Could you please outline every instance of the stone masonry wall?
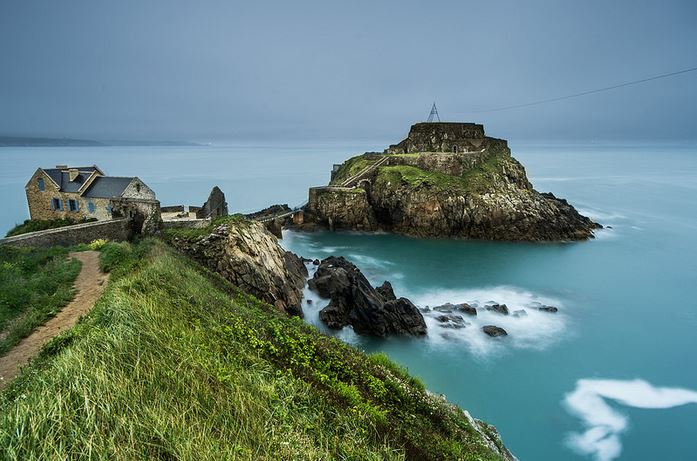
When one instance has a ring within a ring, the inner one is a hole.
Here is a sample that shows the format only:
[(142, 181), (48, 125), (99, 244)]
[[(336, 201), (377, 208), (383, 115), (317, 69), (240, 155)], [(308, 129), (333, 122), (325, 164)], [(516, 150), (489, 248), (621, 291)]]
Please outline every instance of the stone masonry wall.
[(370, 231), (376, 229), (376, 220), (368, 200), (366, 191), (360, 188), (317, 187), (310, 189), (308, 204), (305, 209), (305, 214), (321, 219), (318, 223), (332, 229), (350, 229)]
[(132, 231), (131, 224), (129, 219), (124, 218), (112, 220), (93, 222), (28, 233), (17, 236), (0, 239), (0, 245), (44, 247), (59, 246), (70, 246), (82, 243), (89, 243), (94, 240), (99, 239), (106, 239), (114, 241), (120, 241), (129, 240), (132, 235)]

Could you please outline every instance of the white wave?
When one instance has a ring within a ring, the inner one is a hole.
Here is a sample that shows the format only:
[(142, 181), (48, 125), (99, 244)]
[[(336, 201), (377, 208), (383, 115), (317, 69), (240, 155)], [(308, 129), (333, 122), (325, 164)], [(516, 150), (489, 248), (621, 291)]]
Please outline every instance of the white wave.
[(388, 260), (380, 259), (366, 255), (352, 253), (347, 255), (347, 258), (359, 266), (363, 267), (363, 265), (367, 266), (382, 267), (393, 266), (396, 264)]
[(575, 390), (565, 396), (564, 403), (570, 412), (580, 418), (587, 429), (582, 433), (571, 433), (567, 440), (568, 445), (580, 454), (593, 456), (596, 461), (611, 461), (621, 455), (622, 447), (620, 436), (628, 428), (628, 418), (610, 406), (605, 400), (612, 400), (624, 406), (647, 409), (665, 409), (697, 402), (697, 392), (688, 389), (678, 388), (655, 387), (649, 383), (640, 379), (632, 380), (616, 380), (582, 379), (577, 381)]
[[(436, 310), (424, 313), (428, 331), (428, 341), (435, 346), (452, 344), (453, 341), (462, 343), (476, 356), (483, 358), (492, 354), (500, 353), (511, 348), (528, 349), (543, 349), (560, 340), (569, 323), (568, 316), (563, 313), (563, 309), (556, 313), (539, 312), (538, 307), (545, 305), (551, 305), (562, 308), (561, 300), (540, 295), (514, 287), (506, 286), (460, 290), (442, 290), (423, 294), (405, 295), (420, 307), (433, 307), (449, 303), (456, 304), (465, 302), (477, 308), (478, 313), (475, 317), (453, 311), (453, 315), (461, 315), (469, 325), (461, 329), (444, 328), (442, 323), (435, 318), (442, 314)], [(524, 310), (526, 315), (518, 317), (511, 315), (504, 315), (484, 309), (485, 305), (491, 303), (506, 304), (511, 313), (518, 310)], [(504, 338), (491, 338), (484, 334), (481, 328), (486, 325), (496, 325), (506, 330), (508, 336)]]

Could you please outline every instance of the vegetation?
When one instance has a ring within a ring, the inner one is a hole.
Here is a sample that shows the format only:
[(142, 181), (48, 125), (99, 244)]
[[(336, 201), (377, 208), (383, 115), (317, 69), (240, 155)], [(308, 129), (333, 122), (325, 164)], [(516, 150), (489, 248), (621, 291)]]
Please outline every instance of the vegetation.
[(81, 266), (79, 261), (67, 258), (67, 250), (61, 248), (41, 249), (18, 248), (7, 246), (0, 246), (0, 356), (4, 355), (9, 349), (54, 315), (74, 297), (72, 285), (79, 272)]
[(330, 183), (330, 185), (339, 185), (347, 179), (353, 176), (377, 161), (376, 159), (369, 159), (362, 155), (358, 155), (349, 159), (343, 163)]
[(505, 156), (501, 154), (496, 154), (489, 157), (477, 167), (466, 172), (461, 176), (453, 176), (438, 172), (424, 170), (417, 167), (405, 165), (386, 166), (379, 168), (377, 182), (384, 184), (388, 182), (395, 184), (405, 184), (413, 188), (423, 186), (432, 187), (457, 193), (477, 193), (489, 190), (503, 170), (503, 163), (507, 161)]
[(9, 231), (7, 232), (6, 237), (14, 236), (30, 232), (62, 227), (77, 224), (98, 221), (94, 218), (82, 218), (78, 220), (70, 218), (66, 218), (64, 219), (40, 220), (32, 220), (30, 219), (26, 220), (21, 224), (17, 225)]
[(230, 223), (240, 224), (246, 221), (246, 218), (240, 214), (233, 215), (223, 216), (212, 220), (210, 224), (202, 228), (175, 228), (165, 229), (163, 232), (163, 237), (167, 242), (174, 238), (180, 238), (190, 240), (196, 239), (196, 238), (208, 235), (217, 227), (223, 224)]
[(38, 359), (0, 395), (0, 443), (6, 459), (242, 459), (246, 460), (315, 459), (365, 460), (404, 459), (491, 460), (496, 458), (459, 409), (425, 392), (422, 384), (382, 355), (367, 356), (337, 340), (325, 336), (300, 319), (285, 316), (156, 241), (146, 240), (137, 245), (105, 244), (102, 254), (102, 266), (112, 271), (111, 282), (89, 316), (72, 329), (46, 345)]

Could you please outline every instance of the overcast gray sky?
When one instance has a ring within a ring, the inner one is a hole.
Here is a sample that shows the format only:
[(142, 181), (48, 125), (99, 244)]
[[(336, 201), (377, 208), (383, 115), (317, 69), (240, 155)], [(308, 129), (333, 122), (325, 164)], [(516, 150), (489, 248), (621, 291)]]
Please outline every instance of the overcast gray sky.
[(697, 139), (697, 72), (574, 99), (510, 111), (478, 112), (487, 109), (554, 97), (697, 66), (697, 2), (693, 0), (476, 1), (286, 1), (2, 0), (0, 7), (0, 134), (59, 136), (105, 139), (250, 140), (343, 140), (400, 139), (410, 124), (426, 117), (434, 99), (444, 119), (482, 122), (491, 135), (520, 140)]

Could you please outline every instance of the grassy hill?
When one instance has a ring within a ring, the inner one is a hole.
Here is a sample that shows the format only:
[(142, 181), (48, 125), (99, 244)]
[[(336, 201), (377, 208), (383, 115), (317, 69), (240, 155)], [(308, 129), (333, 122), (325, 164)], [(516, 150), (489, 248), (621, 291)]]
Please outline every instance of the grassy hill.
[(461, 410), (426, 392), (422, 384), (382, 355), (368, 356), (324, 334), (297, 318), (289, 318), (186, 259), (158, 241), (147, 240), (137, 245), (109, 244), (102, 250), (102, 264), (113, 273), (110, 284), (90, 315), (70, 331), (52, 340), (30, 367), (0, 395), (0, 459), (121, 459), (366, 460), (431, 459), (495, 460), (500, 443), (491, 427), (469, 420)]

